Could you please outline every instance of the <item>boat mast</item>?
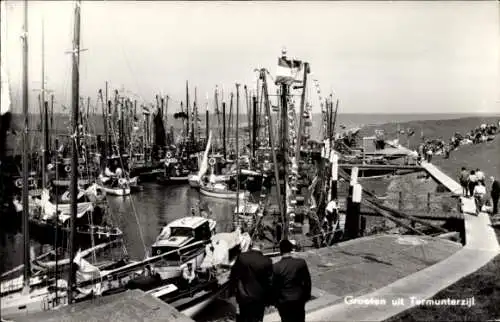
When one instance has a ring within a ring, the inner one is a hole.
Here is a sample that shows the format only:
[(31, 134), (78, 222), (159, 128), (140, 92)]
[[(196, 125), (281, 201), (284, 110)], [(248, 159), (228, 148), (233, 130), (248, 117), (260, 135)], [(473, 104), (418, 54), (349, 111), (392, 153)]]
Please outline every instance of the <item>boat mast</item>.
[(297, 141), (295, 155), (297, 165), (301, 164), (300, 163), (300, 152), (302, 145), (302, 134), (304, 126), (304, 117), (303, 117), (305, 105), (307, 84), (307, 75), (309, 71), (309, 64), (306, 62), (304, 62), (304, 67), (303, 65), (304, 71), (302, 87), (301, 100), (299, 119), (299, 129), (297, 133)]
[(75, 244), (76, 240), (75, 235), (76, 231), (76, 227), (75, 223), (77, 215), (77, 168), (78, 164), (77, 160), (78, 138), (78, 121), (79, 99), (79, 65), (80, 43), (80, 12), (81, 0), (77, 0), (75, 8), (75, 14), (74, 37), (72, 57), (72, 132), (74, 137), (72, 141), (72, 157), (70, 193), (71, 195), (71, 215), (70, 224), (71, 228), (70, 232), (69, 249), (70, 266), (68, 280), (68, 303), (71, 304), (73, 299), (73, 293), (74, 283), (76, 279), (75, 273), (73, 269), (73, 262), (75, 255)]
[(47, 187), (47, 176), (46, 169), (48, 161), (48, 136), (47, 129), (48, 131), (47, 116), (47, 112), (48, 104), (46, 104), (45, 93), (45, 62), (44, 29), (44, 21), (42, 16), (42, 35), (41, 44), (42, 48), (41, 71), (41, 98), (42, 116), (41, 114), (42, 122), (41, 120), (44, 139), (42, 145), (42, 187), (45, 188)]
[[(286, 240), (288, 234), (287, 201), (287, 189), (288, 177), (287, 173), (288, 161), (288, 134), (288, 85), (285, 83), (281, 83), (281, 124), (282, 154), (282, 164), (284, 173), (283, 182), (283, 195), (282, 200), (284, 212), (283, 230), (284, 234), (283, 235)], [(282, 53), (282, 58), (286, 60), (286, 53), (284, 50)], [(280, 187), (278, 181), (277, 185)]]
[(239, 126), (239, 90), (240, 84), (236, 83), (236, 128), (235, 137), (236, 143), (235, 141), (236, 149), (236, 156), (237, 178), (237, 194), (236, 207), (237, 211), (236, 212), (238, 227), (242, 227), (239, 218), (239, 207), (240, 179), (240, 173), (239, 152), (239, 130), (238, 132)]
[[(249, 99), (248, 92), (246, 84), (244, 87), (246, 104), (247, 112), (247, 126), (249, 138), (249, 145), (252, 146), (252, 141), (251, 120), (251, 114), (250, 112), (251, 108), (249, 103)], [(249, 162), (249, 167), (251, 170), (252, 166), (252, 153), (250, 153)]]
[(189, 143), (190, 135), (190, 123), (189, 125), (190, 120), (189, 113), (190, 113), (189, 108), (189, 92), (188, 81), (186, 81), (186, 113), (187, 117), (186, 122), (186, 138)]
[(222, 128), (223, 126), (222, 130), (223, 150), (223, 155), (225, 161), (227, 157), (226, 142), (226, 104), (223, 100), (222, 105)]
[(29, 222), (28, 195), (28, 173), (29, 169), (28, 160), (28, 148), (29, 130), (28, 115), (29, 111), (28, 92), (28, 14), (28, 1), (24, 0), (24, 21), (22, 43), (23, 41), (23, 83), (22, 94), (24, 122), (23, 139), (22, 171), (23, 175), (22, 198), (23, 213), (22, 220), (22, 226), (24, 241), (23, 245), (24, 249), (24, 292), (27, 293), (29, 292), (31, 272), (30, 253)]
[[(267, 69), (261, 69), (259, 78), (262, 80), (262, 96), (263, 96), (266, 113), (269, 132), (269, 139), (273, 161), (277, 191), (277, 198), (280, 211), (283, 223), (285, 223), (286, 213), (286, 204), (282, 202), (282, 198), (281, 191), (279, 184), (279, 167), (276, 154), (274, 138), (274, 132), (272, 128), (271, 106), (270, 104), (268, 91), (267, 84), (266, 75)], [(288, 233), (286, 230), (283, 230), (283, 237), (285, 240)], [(285, 204), (285, 207), (282, 206)]]

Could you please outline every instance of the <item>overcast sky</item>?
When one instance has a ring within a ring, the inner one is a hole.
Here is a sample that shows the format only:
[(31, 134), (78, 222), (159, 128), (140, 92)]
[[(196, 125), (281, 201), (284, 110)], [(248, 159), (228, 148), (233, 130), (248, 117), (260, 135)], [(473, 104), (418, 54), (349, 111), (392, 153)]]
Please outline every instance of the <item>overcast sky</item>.
[[(95, 99), (99, 88), (104, 89), (105, 81), (109, 81), (111, 90), (125, 88), (142, 100), (153, 101), (155, 93), (168, 94), (172, 99), (169, 111), (173, 112), (185, 98), (185, 81), (189, 79), (192, 96), (197, 85), (199, 105), (205, 105), (207, 92), (212, 101), (215, 86), (224, 87), (225, 94), (235, 89), (234, 82), (240, 82), (254, 89), (256, 76), (253, 68), (266, 67), (274, 76), (281, 49), (286, 46), (289, 55), (310, 62), (313, 79), (318, 79), (323, 95), (333, 91), (341, 101), (341, 113), (500, 113), (499, 7), (497, 2), (278, 2), (208, 2), (82, 1), (81, 47), (89, 49), (81, 55), (81, 95)], [(47, 87), (54, 90), (57, 103), (70, 105), (71, 89), (71, 56), (64, 53), (72, 48), (74, 2), (29, 1), (29, 61), (30, 91), (41, 86), (41, 28), (43, 15), (45, 28), (45, 60)], [(10, 0), (7, 4), (7, 41), (2, 40), (2, 47), (7, 44), (7, 61), (15, 110), (19, 109), (22, 47), (19, 36), (22, 30), (23, 12), (22, 1)], [(308, 94), (312, 102), (317, 103), (317, 92), (311, 89)]]

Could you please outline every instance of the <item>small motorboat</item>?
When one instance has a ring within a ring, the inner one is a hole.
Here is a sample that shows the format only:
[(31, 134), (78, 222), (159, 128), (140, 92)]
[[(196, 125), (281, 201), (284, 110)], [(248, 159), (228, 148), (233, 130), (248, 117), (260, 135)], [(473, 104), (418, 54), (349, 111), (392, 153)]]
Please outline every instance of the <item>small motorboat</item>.
[[(155, 256), (178, 249), (184, 249), (185, 247), (198, 242), (209, 241), (211, 237), (215, 234), (216, 221), (200, 216), (191, 216), (178, 219), (170, 223), (163, 228), (155, 243), (152, 246), (152, 255)], [(200, 247), (190, 248), (184, 252), (180, 250), (172, 253), (155, 264), (155, 268), (163, 280), (180, 276), (182, 269), (179, 267), (186, 262), (192, 262), (196, 267), (200, 265), (204, 257), (204, 246), (200, 244)]]

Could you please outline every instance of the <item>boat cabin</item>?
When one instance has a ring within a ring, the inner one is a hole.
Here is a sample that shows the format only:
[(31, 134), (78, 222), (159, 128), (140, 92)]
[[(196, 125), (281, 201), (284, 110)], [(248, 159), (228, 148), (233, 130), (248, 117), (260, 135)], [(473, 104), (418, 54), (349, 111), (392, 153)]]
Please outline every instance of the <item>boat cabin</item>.
[[(215, 221), (199, 216), (191, 216), (175, 220), (163, 228), (155, 243), (152, 246), (152, 254), (153, 256), (179, 249), (194, 243), (201, 241), (209, 241), (215, 230)], [(180, 260), (180, 252), (176, 252), (165, 258), (171, 260)], [(187, 249), (181, 253), (189, 252), (191, 249)]]

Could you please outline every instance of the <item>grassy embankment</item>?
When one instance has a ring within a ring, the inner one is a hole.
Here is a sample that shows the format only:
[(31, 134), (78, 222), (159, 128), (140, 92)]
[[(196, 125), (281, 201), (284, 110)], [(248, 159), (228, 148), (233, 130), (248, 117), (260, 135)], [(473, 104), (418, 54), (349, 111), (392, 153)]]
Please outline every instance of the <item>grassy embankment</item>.
[[(474, 273), (461, 279), (456, 283), (436, 294), (435, 299), (452, 298), (457, 299), (475, 297), (475, 306), (471, 307), (447, 306), (423, 306), (410, 309), (388, 320), (392, 322), (407, 321), (473, 321), (484, 321), (494, 319), (500, 319), (500, 255)], [(432, 161), (454, 179), (462, 165), (470, 169), (480, 168), (485, 172), (487, 177), (494, 176), (500, 179), (500, 135), (494, 141), (475, 145), (460, 146), (457, 151), (453, 151), (449, 159), (444, 159), (438, 156)], [(424, 130), (424, 134), (430, 138), (442, 137), (446, 140), (456, 131), (463, 133), (479, 125), (484, 121), (492, 122), (500, 118), (466, 118), (468, 119), (455, 120), (420, 122), (412, 122), (402, 125), (401, 128), (411, 127), (417, 130), (417, 137), (412, 137), (412, 141), (419, 141), (420, 125)], [(392, 125), (381, 126), (390, 136), (394, 136), (398, 125)], [(500, 231), (496, 229), (497, 237), (500, 241)]]

